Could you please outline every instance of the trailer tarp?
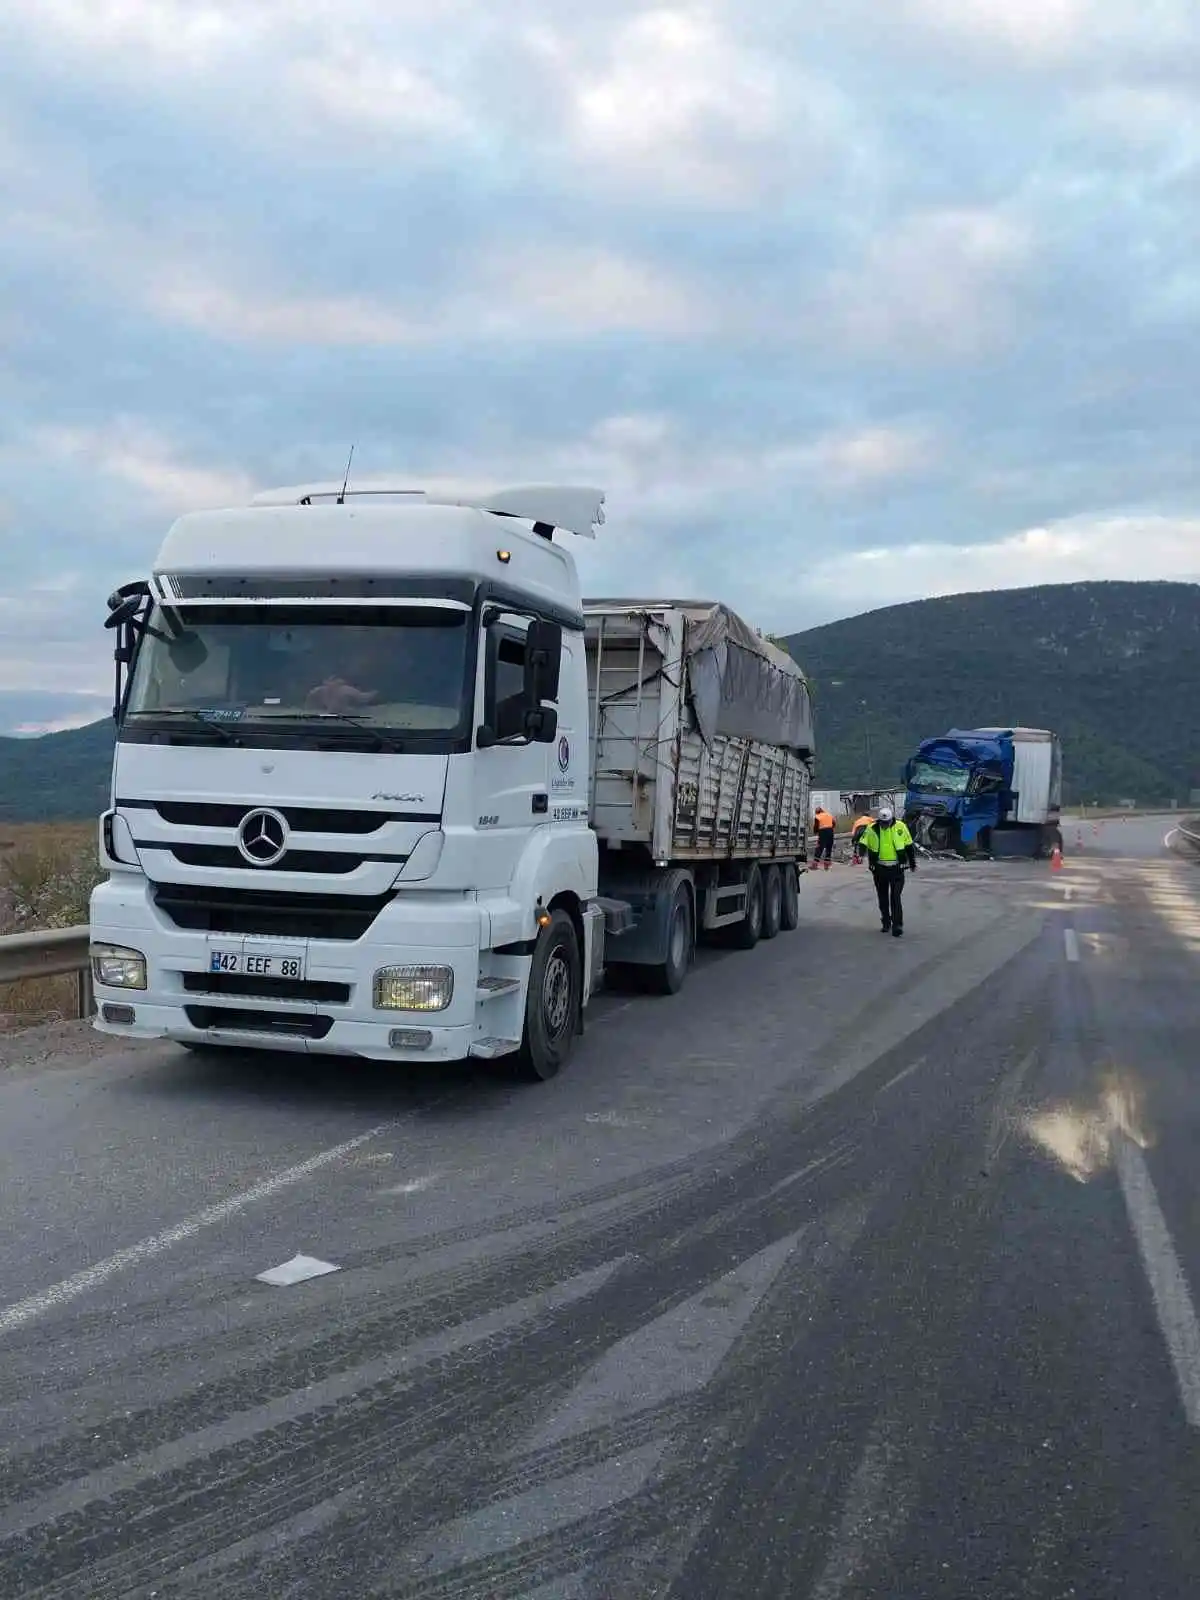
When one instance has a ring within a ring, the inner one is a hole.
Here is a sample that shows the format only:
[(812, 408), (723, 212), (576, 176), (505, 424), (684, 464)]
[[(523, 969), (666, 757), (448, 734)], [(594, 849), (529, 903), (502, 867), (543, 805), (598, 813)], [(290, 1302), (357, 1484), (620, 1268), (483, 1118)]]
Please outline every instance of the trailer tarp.
[(727, 607), (718, 604), (686, 611), (685, 646), (690, 697), (701, 737), (710, 745), (715, 735), (753, 739), (810, 754), (815, 750), (811, 694), (806, 678), (794, 660), (756, 632)]

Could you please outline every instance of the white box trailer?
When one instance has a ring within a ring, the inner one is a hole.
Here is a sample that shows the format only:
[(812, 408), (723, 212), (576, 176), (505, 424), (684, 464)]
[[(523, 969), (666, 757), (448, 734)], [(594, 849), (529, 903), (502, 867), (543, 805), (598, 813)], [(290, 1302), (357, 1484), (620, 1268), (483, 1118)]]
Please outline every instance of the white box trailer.
[(634, 927), (610, 941), (608, 961), (656, 968), (670, 979), (672, 908), (687, 896), (693, 929), (705, 934), (727, 927), (735, 942), (749, 944), (797, 924), (799, 874), (806, 868), (811, 809), (812, 711), (807, 681), (797, 664), (722, 605), (710, 602), (616, 599), (585, 602), (585, 648), (589, 705), (589, 817), (600, 846), (601, 894), (632, 907)]

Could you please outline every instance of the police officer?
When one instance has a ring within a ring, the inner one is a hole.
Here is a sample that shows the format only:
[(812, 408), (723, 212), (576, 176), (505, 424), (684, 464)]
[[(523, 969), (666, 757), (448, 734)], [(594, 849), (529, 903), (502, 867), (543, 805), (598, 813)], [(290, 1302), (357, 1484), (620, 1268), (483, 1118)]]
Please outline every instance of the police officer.
[(903, 934), (903, 894), (905, 865), (915, 873), (917, 864), (915, 847), (910, 833), (904, 822), (895, 818), (892, 808), (886, 805), (879, 808), (877, 821), (864, 831), (860, 843), (867, 855), (875, 884), (881, 918), (881, 930), (898, 938)]

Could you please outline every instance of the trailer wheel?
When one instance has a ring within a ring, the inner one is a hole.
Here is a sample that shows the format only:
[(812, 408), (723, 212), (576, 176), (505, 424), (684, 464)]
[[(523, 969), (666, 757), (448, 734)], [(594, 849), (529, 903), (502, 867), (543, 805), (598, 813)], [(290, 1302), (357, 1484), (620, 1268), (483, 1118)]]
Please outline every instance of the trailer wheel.
[(782, 888), (781, 907), (781, 930), (786, 931), (793, 931), (798, 927), (800, 918), (799, 895), (799, 875), (795, 864), (787, 863), (781, 869)]
[(692, 957), (694, 941), (691, 897), (686, 882), (677, 884), (669, 915), (667, 937), (667, 958), (665, 962), (646, 969), (647, 987), (660, 994), (675, 994), (682, 988)]
[(763, 940), (770, 940), (777, 936), (782, 926), (782, 907), (783, 891), (780, 870), (777, 865), (769, 865), (765, 870), (763, 884), (763, 903), (762, 936)]
[(730, 929), (731, 941), (734, 948), (746, 950), (754, 948), (762, 934), (764, 907), (763, 876), (756, 862), (751, 869), (746, 886), (745, 916)]
[(548, 1081), (558, 1073), (570, 1056), (579, 1022), (581, 990), (581, 960), (574, 924), (565, 910), (557, 907), (537, 941), (530, 970), (522, 1044), (517, 1060), (518, 1075), (529, 1081)]

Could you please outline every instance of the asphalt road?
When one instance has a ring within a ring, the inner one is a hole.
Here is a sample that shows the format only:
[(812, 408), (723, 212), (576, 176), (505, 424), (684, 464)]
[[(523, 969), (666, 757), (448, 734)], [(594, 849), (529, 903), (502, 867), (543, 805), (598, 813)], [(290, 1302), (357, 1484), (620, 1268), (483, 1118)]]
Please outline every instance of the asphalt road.
[[(1200, 1568), (1200, 1338), (1191, 1286), (1200, 1287), (1196, 1041), (1200, 1024), (1200, 870), (1166, 855), (1156, 818), (1068, 833), (1065, 871), (1032, 864), (927, 865), (909, 890), (907, 938), (881, 940), (865, 875), (844, 865), (805, 884), (802, 929), (748, 953), (705, 953), (681, 997), (603, 996), (571, 1070), (551, 1085), (523, 1089), (493, 1070), (412, 1073), (245, 1055), (209, 1062), (164, 1048), (0, 1069), (0, 1596), (453, 1600), (772, 1600), (1191, 1599)], [(256, 1278), (300, 1252), (338, 1269), (286, 1288)]]

